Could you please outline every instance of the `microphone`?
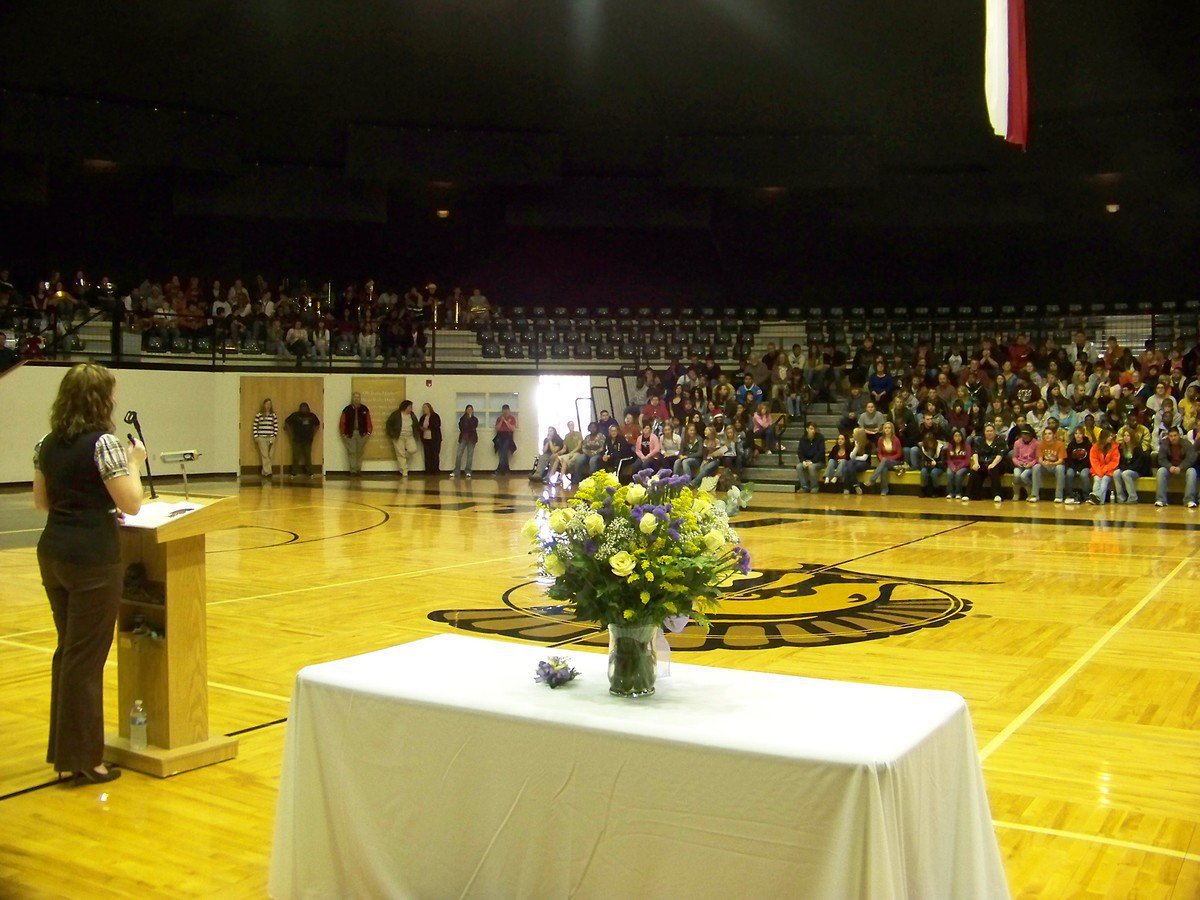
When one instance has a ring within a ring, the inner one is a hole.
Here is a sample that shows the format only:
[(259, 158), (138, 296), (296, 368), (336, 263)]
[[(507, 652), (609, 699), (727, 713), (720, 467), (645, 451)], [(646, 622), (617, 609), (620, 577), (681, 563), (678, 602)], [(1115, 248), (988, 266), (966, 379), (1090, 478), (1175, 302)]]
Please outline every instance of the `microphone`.
[[(137, 411), (131, 410), (124, 415), (124, 423), (133, 425), (142, 444), (145, 446), (146, 442), (139, 421)], [(147, 482), (149, 487), (151, 500), (157, 499), (157, 495), (153, 481), (149, 455), (148, 453), (145, 462), (146, 468)], [(133, 439), (132, 434), (126, 434), (132, 444)]]

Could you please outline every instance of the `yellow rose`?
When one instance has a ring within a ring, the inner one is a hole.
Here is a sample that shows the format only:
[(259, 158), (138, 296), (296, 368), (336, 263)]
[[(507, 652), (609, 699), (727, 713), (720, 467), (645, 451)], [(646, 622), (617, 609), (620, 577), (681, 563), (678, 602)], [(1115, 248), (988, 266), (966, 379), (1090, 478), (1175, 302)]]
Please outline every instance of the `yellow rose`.
[(561, 534), (566, 530), (573, 516), (573, 512), (567, 508), (561, 508), (553, 511), (550, 516), (549, 523), (552, 530), (556, 533)]
[(652, 533), (658, 527), (658, 518), (651, 513), (644, 514), (639, 522), (639, 528), (642, 533), (648, 535)]
[(619, 551), (611, 556), (609, 562), (611, 569), (615, 575), (622, 578), (626, 578), (633, 573), (636, 565), (636, 561), (632, 555), (625, 551)]
[(696, 516), (701, 516), (711, 509), (711, 503), (703, 498), (698, 498), (693, 505), (692, 511)]
[(716, 552), (725, 546), (725, 539), (721, 532), (716, 529), (711, 529), (703, 538), (704, 544), (709, 551)]
[(602, 516), (598, 513), (592, 512), (585, 516), (584, 521), (585, 529), (589, 536), (595, 537), (601, 534), (604, 530), (605, 526), (605, 522)]
[(556, 578), (564, 574), (566, 570), (566, 564), (557, 554), (551, 554), (544, 559), (544, 567), (547, 573)]
[(522, 527), (521, 532), (522, 536), (528, 540), (534, 540), (539, 536), (541, 527), (539, 522), (536, 517), (526, 521)]
[(642, 485), (634, 484), (628, 487), (626, 494), (626, 501), (632, 505), (639, 503), (646, 497), (647, 493), (646, 489)]

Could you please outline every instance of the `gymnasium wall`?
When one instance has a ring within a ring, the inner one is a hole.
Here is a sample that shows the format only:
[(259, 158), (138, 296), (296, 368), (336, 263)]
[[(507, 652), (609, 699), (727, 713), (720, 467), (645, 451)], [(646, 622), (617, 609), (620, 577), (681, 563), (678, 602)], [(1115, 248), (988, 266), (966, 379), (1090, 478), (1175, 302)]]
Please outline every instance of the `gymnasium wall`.
[[(172, 372), (130, 369), (117, 371), (117, 420), (129, 409), (137, 409), (152, 455), (151, 464), (155, 473), (178, 473), (178, 467), (168, 467), (157, 460), (158, 451), (197, 449), (204, 454), (188, 468), (189, 474), (234, 474), (239, 468), (239, 401), (242, 373)], [(4, 440), (0, 444), (0, 484), (27, 483), (31, 480), (32, 449), (48, 429), (48, 412), (65, 368), (27, 364), (0, 377), (0, 406)], [(441, 467), (448, 470), (453, 464), (456, 415), (455, 404), (457, 393), (514, 392), (522, 397), (514, 469), (528, 467), (539, 440), (534, 400), (537, 376), (410, 375), (406, 378), (406, 396), (418, 407), (428, 400), (441, 415), (446, 436), (442, 449)], [(351, 396), (352, 381), (369, 376), (347, 374), (324, 374), (324, 410), (315, 410), (322, 419), (323, 449), (326, 471), (345, 471), (346, 454), (336, 431), (338, 415)], [(480, 442), (475, 459), (476, 470), (492, 470), (496, 460), (491, 448), (492, 423), (481, 422)], [(364, 470), (395, 472), (394, 462), (384, 459), (364, 462)], [(379, 441), (383, 439), (383, 425), (390, 410), (372, 409)], [(311, 372), (296, 376), (279, 373), (280, 377), (311, 377)], [(286, 448), (275, 460), (286, 463)], [(118, 421), (118, 434), (125, 434), (125, 426)], [(292, 410), (280, 410), (281, 419)]]

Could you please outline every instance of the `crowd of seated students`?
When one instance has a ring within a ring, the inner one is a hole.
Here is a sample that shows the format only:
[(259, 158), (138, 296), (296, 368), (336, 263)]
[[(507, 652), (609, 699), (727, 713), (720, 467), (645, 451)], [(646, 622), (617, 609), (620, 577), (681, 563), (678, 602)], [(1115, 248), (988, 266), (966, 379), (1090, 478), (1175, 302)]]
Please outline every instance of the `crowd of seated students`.
[(54, 349), (56, 341), (89, 316), (101, 314), (106, 322), (118, 318), (123, 328), (142, 336), (143, 349), (197, 348), (200, 337), (217, 353), (256, 352), (294, 361), (298, 365), (335, 356), (357, 356), (364, 366), (395, 364), (402, 367), (423, 367), (428, 345), (427, 328), (465, 326), (490, 318), (490, 302), (478, 287), (468, 295), (459, 287), (443, 295), (433, 282), (422, 288), (414, 286), (403, 294), (391, 288), (378, 289), (373, 279), (336, 290), (328, 283), (313, 291), (303, 279), (295, 284), (286, 279), (273, 287), (261, 274), (251, 282), (214, 280), (206, 287), (198, 276), (143, 282), (121, 293), (106, 275), (93, 285), (81, 270), (68, 280), (56, 271), (24, 292), (10, 281), (8, 270), (0, 270), (0, 331), (5, 333), (4, 347), (18, 357), (37, 358)]
[(582, 432), (570, 421), (564, 434), (551, 427), (545, 437), (529, 478), (572, 484), (601, 469), (613, 472), (624, 481), (638, 471), (666, 469), (698, 479), (723, 472), (739, 475), (760, 456), (772, 456), (785, 450), (779, 438), (789, 420), (781, 402), (771, 394), (771, 369), (763, 360), (774, 362), (781, 353), (770, 346), (763, 357), (753, 353), (746, 363), (727, 372), (713, 358), (694, 355), (685, 363), (675, 360), (661, 372), (647, 367), (630, 386), (628, 402), (619, 419), (606, 409)]
[[(1186, 349), (1179, 342), (1165, 354), (1149, 339), (1137, 355), (1110, 336), (1101, 349), (1079, 331), (1064, 348), (1049, 338), (1036, 350), (1022, 333), (1009, 344), (987, 338), (973, 355), (956, 348), (938, 360), (922, 344), (910, 362), (895, 354), (872, 353), (874, 342), (867, 337), (846, 370), (846, 394), (833, 445), (811, 424), (798, 447), (796, 491), (818, 492), (823, 485), (847, 493), (876, 489), (886, 496), (890, 473), (912, 469), (920, 472), (922, 494), (967, 502), (987, 498), (1002, 502), (1001, 475), (1011, 474), (1011, 499), (1038, 503), (1043, 489), (1054, 488), (1054, 503), (1137, 503), (1139, 477), (1155, 478), (1155, 506), (1166, 506), (1171, 488), (1180, 490), (1187, 508), (1197, 508), (1197, 428), (1200, 423), (1200, 339)], [(836, 393), (836, 381), (808, 382), (827, 396)]]

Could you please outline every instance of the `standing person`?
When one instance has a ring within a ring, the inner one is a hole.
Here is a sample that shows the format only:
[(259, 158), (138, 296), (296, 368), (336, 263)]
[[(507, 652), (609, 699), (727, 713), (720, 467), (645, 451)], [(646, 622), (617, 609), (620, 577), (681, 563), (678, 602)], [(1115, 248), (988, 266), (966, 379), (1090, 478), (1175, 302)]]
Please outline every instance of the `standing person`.
[(821, 468), (825, 462), (825, 440), (813, 422), (806, 423), (804, 435), (797, 442), (797, 479), (794, 492), (818, 493)]
[(289, 415), (284, 424), (292, 443), (291, 478), (296, 478), (302, 463), (304, 477), (311, 477), (312, 457), (312, 444), (320, 425), (319, 417), (312, 413), (307, 402), (302, 402), (299, 406), (298, 410)]
[(987, 423), (984, 427), (982, 438), (977, 436), (970, 464), (969, 489), (970, 498), (978, 500), (985, 496), (984, 490), (985, 484), (996, 503), (1002, 502), (1000, 483), (1004, 461), (1008, 452), (1007, 443), (998, 436), (994, 423)]
[(58, 772), (73, 773), (76, 784), (111, 782), (121, 774), (104, 763), (103, 669), (110, 649), (123, 586), (124, 571), (120, 559), (117, 512), (136, 514), (143, 504), (140, 469), (147, 456), (144, 446), (132, 439), (128, 450), (112, 432), (115, 380), (108, 368), (91, 363), (73, 366), (62, 379), (50, 415), (50, 432), (36, 445), (34, 456), (33, 495), (35, 507), (48, 515), (36, 552), (58, 639), (51, 666), (50, 723), (47, 760)]
[(1119, 448), (1114, 441), (1112, 430), (1105, 427), (1100, 430), (1097, 441), (1092, 447), (1090, 458), (1090, 468), (1093, 480), (1093, 488), (1086, 501), (1096, 506), (1104, 503), (1111, 483), (1119, 468), (1120, 456)]
[(278, 420), (273, 408), (272, 400), (268, 398), (263, 400), (259, 412), (255, 414), (252, 425), (252, 432), (260, 457), (261, 477), (270, 480), (273, 476), (273, 448), (278, 435)]
[(465, 478), (472, 478), (473, 454), (478, 441), (478, 420), (474, 413), (473, 404), (467, 404), (462, 415), (458, 421), (459, 435), (454, 467), (450, 477), (454, 478), (465, 470)]
[(440, 455), (442, 440), (442, 433), (440, 416), (435, 412), (431, 404), (427, 402), (422, 405), (421, 415), (419, 419), (421, 439), (424, 452), (424, 470), (426, 474), (440, 474)]
[(404, 400), (388, 417), (385, 427), (387, 435), (392, 442), (401, 477), (407, 479), (412, 459), (418, 454), (417, 436), (420, 432), (417, 418), (413, 411), (412, 401)]
[(339, 422), (339, 432), (347, 449), (349, 474), (354, 477), (361, 476), (362, 457), (366, 442), (373, 433), (373, 425), (369, 408), (362, 404), (360, 392), (353, 392), (350, 404), (343, 408)]
[(970, 469), (971, 449), (962, 430), (957, 428), (952, 432), (949, 443), (945, 447), (944, 455), (947, 477), (947, 500), (960, 499), (964, 502), (969, 502), (966, 487), (967, 476)]
[(509, 474), (511, 458), (516, 449), (514, 436), (517, 425), (516, 415), (511, 411), (509, 404), (504, 404), (500, 414), (495, 421), (495, 435), (493, 439), (493, 445), (499, 459), (496, 474)]

